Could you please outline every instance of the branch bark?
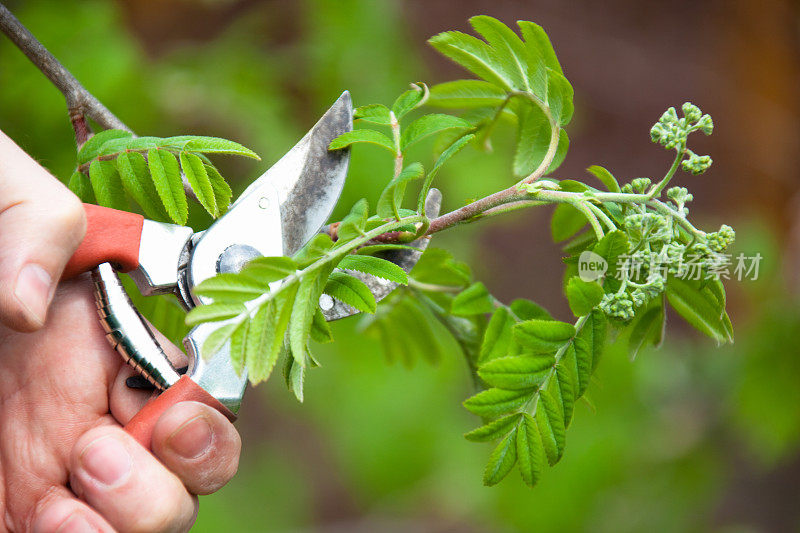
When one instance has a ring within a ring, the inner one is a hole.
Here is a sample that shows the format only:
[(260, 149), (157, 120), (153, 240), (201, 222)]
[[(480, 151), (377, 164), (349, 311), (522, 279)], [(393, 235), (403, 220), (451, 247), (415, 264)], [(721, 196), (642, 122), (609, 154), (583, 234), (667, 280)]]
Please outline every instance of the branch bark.
[[(74, 130), (78, 149), (89, 139), (92, 133), (85, 118), (90, 118), (104, 129), (117, 129), (134, 132), (110, 111), (75, 78), (1, 2), (0, 5), (0, 29), (52, 83), (65, 97), (69, 117)], [(198, 202), (198, 200), (186, 177), (182, 175), (183, 186), (188, 197)]]

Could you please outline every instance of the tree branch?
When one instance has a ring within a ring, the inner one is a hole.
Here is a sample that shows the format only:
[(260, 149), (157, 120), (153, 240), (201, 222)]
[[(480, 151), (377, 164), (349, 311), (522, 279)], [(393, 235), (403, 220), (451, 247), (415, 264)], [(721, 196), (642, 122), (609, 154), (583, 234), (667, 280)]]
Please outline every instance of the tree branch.
[[(69, 117), (74, 130), (78, 149), (90, 138), (91, 131), (86, 121), (86, 117), (90, 118), (104, 129), (118, 129), (132, 132), (132, 130), (109, 110), (78, 81), (4, 5), (0, 2), (0, 29), (52, 83), (65, 97)], [(186, 177), (182, 175), (184, 189), (188, 197), (198, 202), (198, 200)]]

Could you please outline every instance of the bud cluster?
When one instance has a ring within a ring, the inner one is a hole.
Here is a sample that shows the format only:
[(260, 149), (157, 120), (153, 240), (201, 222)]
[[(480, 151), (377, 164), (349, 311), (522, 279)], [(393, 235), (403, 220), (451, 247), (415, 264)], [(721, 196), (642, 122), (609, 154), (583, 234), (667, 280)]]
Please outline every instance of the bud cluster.
[(701, 174), (711, 166), (713, 160), (708, 156), (700, 156), (686, 149), (687, 138), (689, 134), (695, 131), (701, 131), (706, 135), (710, 135), (713, 131), (713, 121), (709, 114), (702, 114), (700, 108), (689, 102), (682, 105), (683, 118), (679, 118), (675, 107), (670, 107), (651, 128), (650, 133), (652, 141), (661, 145), (668, 149), (675, 149), (679, 152), (687, 151), (689, 158), (682, 162), (683, 169), (694, 174)]

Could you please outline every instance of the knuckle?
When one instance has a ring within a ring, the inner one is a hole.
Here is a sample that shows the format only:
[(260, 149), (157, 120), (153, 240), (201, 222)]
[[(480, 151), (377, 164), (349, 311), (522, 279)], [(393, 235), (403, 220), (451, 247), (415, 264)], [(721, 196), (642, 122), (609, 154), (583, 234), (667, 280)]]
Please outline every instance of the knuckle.
[(73, 239), (77, 241), (81, 240), (85, 234), (87, 224), (86, 215), (82, 204), (78, 198), (73, 195), (69, 195), (51, 207), (49, 212), (53, 222)]
[(185, 491), (171, 490), (157, 498), (153, 498), (152, 504), (148, 509), (147, 513), (135, 513), (131, 522), (120, 529), (133, 533), (147, 533), (188, 531), (194, 523), (197, 515), (197, 498), (189, 495)]

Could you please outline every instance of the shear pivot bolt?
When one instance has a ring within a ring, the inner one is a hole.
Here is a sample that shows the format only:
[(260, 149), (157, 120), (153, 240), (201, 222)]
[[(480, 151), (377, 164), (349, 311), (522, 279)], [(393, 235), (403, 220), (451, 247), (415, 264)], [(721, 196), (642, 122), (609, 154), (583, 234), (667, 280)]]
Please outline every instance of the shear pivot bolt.
[(226, 248), (220, 256), (217, 263), (217, 273), (238, 273), (244, 268), (249, 261), (262, 255), (253, 246), (236, 244)]

